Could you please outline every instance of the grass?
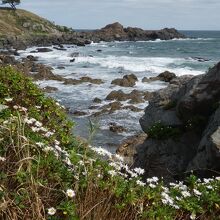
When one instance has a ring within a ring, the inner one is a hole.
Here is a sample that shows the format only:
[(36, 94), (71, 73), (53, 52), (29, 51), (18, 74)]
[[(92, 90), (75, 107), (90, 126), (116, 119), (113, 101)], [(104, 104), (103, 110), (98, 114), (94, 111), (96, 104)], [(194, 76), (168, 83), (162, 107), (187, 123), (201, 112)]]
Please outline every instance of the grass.
[(25, 35), (29, 36), (31, 34), (35, 35), (36, 34), (58, 34), (64, 32), (68, 32), (72, 31), (66, 27), (56, 25), (53, 23), (32, 13), (25, 10), (19, 9), (15, 10), (17, 11), (11, 10), (0, 10), (0, 36), (14, 36)]
[(131, 220), (140, 219), (218, 219), (220, 212), (220, 178), (206, 179), (202, 181), (193, 176), (193, 175), (184, 182), (172, 183), (168, 186), (156, 177), (149, 178), (143, 183), (142, 176), (145, 171), (139, 168), (132, 169), (123, 163), (123, 158), (117, 155), (113, 155), (102, 148), (96, 148), (80, 141), (72, 134), (72, 124), (68, 119), (64, 108), (54, 100), (46, 97), (29, 78), (24, 77), (21, 73), (17, 72), (10, 67), (0, 68), (0, 102), (1, 106), (0, 119), (0, 219), (9, 220), (19, 220), (26, 219), (47, 220), (107, 219), (112, 220), (127, 219)]

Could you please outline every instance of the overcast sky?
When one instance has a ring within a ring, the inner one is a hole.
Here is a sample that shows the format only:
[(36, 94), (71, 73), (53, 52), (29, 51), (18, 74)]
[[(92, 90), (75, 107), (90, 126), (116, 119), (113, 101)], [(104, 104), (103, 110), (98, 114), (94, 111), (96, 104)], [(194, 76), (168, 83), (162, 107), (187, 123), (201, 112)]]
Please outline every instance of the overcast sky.
[(174, 27), (178, 29), (184, 30), (220, 30), (220, 0), (21, 0), (21, 3), (20, 7), (36, 13), (39, 15), (49, 19), (57, 24), (69, 26), (78, 29), (93, 29), (102, 27), (110, 23), (117, 21), (121, 23), (125, 26), (135, 26), (147, 29), (158, 29), (166, 27)]

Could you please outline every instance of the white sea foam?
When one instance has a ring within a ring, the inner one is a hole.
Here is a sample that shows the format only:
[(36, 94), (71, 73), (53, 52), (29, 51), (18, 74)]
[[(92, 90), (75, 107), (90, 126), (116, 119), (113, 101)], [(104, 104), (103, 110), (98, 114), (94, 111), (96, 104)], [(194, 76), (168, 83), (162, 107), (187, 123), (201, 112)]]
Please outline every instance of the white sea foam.
[[(182, 75), (189, 74), (196, 75), (201, 74), (204, 72), (192, 69), (189, 67), (178, 67), (178, 63), (180, 65), (187, 62), (187, 60), (183, 58), (179, 58), (159, 57), (131, 57), (123, 56), (119, 57), (115, 56), (107, 56), (105, 57), (77, 57), (75, 61), (77, 63), (87, 63), (99, 65), (99, 66), (107, 68), (121, 68), (128, 71), (137, 72), (146, 72), (157, 73), (157, 74), (167, 70), (175, 72), (178, 75)], [(177, 67), (171, 67), (174, 63)]]

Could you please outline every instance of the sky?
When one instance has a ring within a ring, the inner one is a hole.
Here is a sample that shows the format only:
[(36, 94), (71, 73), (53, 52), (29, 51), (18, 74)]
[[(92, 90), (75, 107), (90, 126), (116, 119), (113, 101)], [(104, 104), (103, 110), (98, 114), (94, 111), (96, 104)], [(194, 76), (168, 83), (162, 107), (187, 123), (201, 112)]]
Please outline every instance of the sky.
[(108, 24), (118, 21), (124, 26), (139, 27), (145, 29), (160, 29), (166, 27), (173, 27), (182, 30), (220, 30), (220, 0), (21, 0), (21, 4), (19, 8), (27, 9), (56, 23), (56, 24), (63, 25), (77, 29), (95, 29), (103, 27)]

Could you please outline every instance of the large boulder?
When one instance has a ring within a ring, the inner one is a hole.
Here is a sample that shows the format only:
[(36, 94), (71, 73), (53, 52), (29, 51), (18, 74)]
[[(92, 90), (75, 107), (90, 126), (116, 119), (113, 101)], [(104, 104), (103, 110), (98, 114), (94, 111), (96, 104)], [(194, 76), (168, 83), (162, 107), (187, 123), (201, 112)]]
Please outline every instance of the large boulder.
[(213, 112), (213, 108), (220, 99), (220, 61), (219, 63), (209, 70), (207, 74), (205, 74), (203, 78), (196, 84), (194, 84), (193, 88), (186, 92), (183, 97), (179, 100), (177, 107), (177, 113), (179, 117), (185, 121), (186, 121), (192, 118), (193, 116), (198, 115), (205, 117), (209, 117)]
[(169, 82), (173, 79), (177, 77), (176, 76), (174, 73), (167, 71), (166, 71), (162, 73), (157, 76), (161, 79), (160, 80), (167, 82)]
[(146, 169), (145, 178), (153, 175), (160, 176), (164, 176), (167, 181), (173, 180), (173, 178), (182, 178), (194, 171), (194, 173), (200, 177), (209, 177), (213, 175), (219, 175), (220, 167), (220, 78), (220, 62), (205, 74), (191, 78), (183, 78), (179, 81), (177, 77), (170, 81), (170, 85), (167, 88), (154, 93), (153, 97), (149, 102), (149, 106), (146, 108), (144, 116), (139, 120), (142, 128), (149, 136), (142, 145), (138, 147), (134, 165), (139, 166)]
[(145, 114), (140, 118), (140, 124), (142, 128), (143, 131), (147, 133), (151, 126), (159, 122), (167, 126), (175, 126), (173, 127), (181, 126), (182, 124), (181, 120), (177, 117), (175, 107), (176, 107), (176, 103), (178, 99), (178, 92), (180, 88), (180, 86), (171, 84), (173, 85), (170, 85), (166, 88), (154, 93), (152, 98), (149, 100), (149, 104), (145, 110)]
[(177, 176), (186, 171), (188, 164), (193, 158), (197, 151), (197, 145), (200, 137), (193, 132), (188, 132), (183, 135), (177, 140), (171, 138), (163, 140), (158, 140), (150, 138), (147, 138), (143, 144), (138, 146), (136, 155), (134, 157), (134, 167), (140, 167), (145, 169), (145, 178), (154, 176), (163, 177), (165, 181), (173, 181), (174, 176)]
[(220, 170), (220, 107), (219, 107), (216, 112), (212, 115), (210, 120), (204, 132), (203, 133), (202, 138), (198, 146), (197, 152), (195, 156), (188, 166), (188, 171), (194, 170), (200, 172), (208, 173), (211, 170), (216, 172)]

